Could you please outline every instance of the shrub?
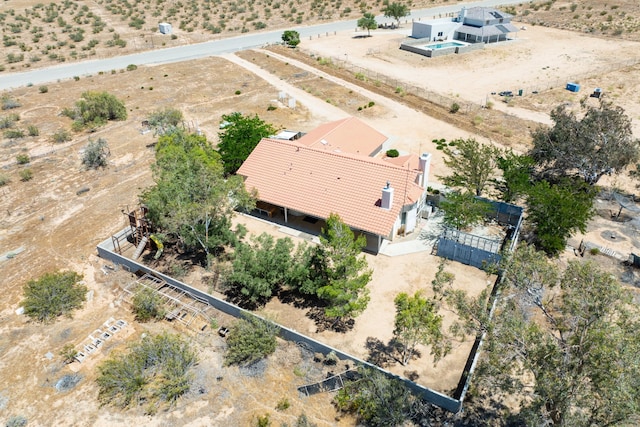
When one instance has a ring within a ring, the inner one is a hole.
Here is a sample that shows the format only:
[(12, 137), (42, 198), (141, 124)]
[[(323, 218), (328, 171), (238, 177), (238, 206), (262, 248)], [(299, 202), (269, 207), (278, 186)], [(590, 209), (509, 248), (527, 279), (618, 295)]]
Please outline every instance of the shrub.
[(67, 344), (61, 349), (60, 354), (63, 358), (63, 362), (66, 364), (72, 363), (78, 352), (73, 344)]
[(55, 132), (52, 136), (54, 142), (59, 143), (63, 143), (71, 140), (71, 136), (69, 132), (64, 129), (59, 129), (59, 130)]
[(7, 129), (12, 127), (14, 123), (13, 117), (9, 116), (2, 116), (4, 117), (0, 117), (0, 129)]
[(235, 93), (235, 95), (240, 95), (241, 93), (241, 91), (240, 90), (236, 90)]
[(83, 165), (89, 169), (96, 169), (100, 167), (107, 167), (107, 158), (110, 154), (106, 139), (100, 138), (95, 141), (90, 140), (88, 145), (85, 148), (82, 160)]
[(30, 125), (27, 127), (28, 135), (31, 136), (38, 136), (39, 134), (39, 129), (34, 125)]
[(6, 427), (22, 427), (26, 426), (28, 421), (26, 417), (20, 415), (18, 416), (13, 416), (8, 419), (6, 425)]
[(375, 104), (375, 102), (373, 101), (369, 101), (368, 106), (370, 108), (374, 106)]
[(137, 69), (138, 68), (137, 65), (133, 64), (129, 64), (128, 66), (127, 64), (126, 70), (129, 71), (133, 71)]
[(290, 403), (288, 399), (285, 397), (278, 402), (276, 406), (276, 410), (281, 411), (283, 411), (289, 408), (290, 407)]
[(457, 113), (460, 109), (460, 105), (457, 103), (453, 103), (450, 108), (450, 113)]
[(273, 111), (277, 109), (277, 107), (270, 104), (267, 108), (267, 111)]
[(190, 370), (197, 362), (197, 358), (189, 343), (181, 336), (164, 333), (154, 336), (146, 336), (139, 342), (131, 344), (126, 353), (117, 354), (104, 362), (98, 367), (99, 375), (96, 381), (99, 387), (99, 399), (102, 403), (124, 408), (132, 404), (149, 403), (148, 412), (154, 412), (159, 404), (164, 402), (172, 404), (181, 396), (188, 392), (193, 381), (193, 375)]
[(4, 173), (0, 173), (0, 187), (1, 187), (8, 184), (10, 181), (9, 177), (5, 174)]
[(21, 104), (16, 100), (15, 99), (5, 95), (1, 98), (2, 104), (2, 110), (6, 110), (13, 109), (21, 107)]
[(224, 365), (249, 365), (273, 353), (276, 348), (276, 340), (277, 330), (274, 324), (265, 320), (249, 315), (247, 318), (237, 321), (232, 328), (227, 342), (228, 348), (224, 358)]
[(19, 174), (21, 181), (25, 182), (30, 180), (33, 178), (33, 174), (32, 170), (27, 168), (20, 171)]
[(74, 109), (66, 109), (62, 112), (73, 119), (77, 128), (95, 127), (100, 126), (111, 120), (125, 120), (127, 116), (126, 108), (123, 102), (107, 92), (86, 91), (81, 96), (82, 99), (76, 102)]
[(164, 318), (166, 311), (161, 296), (152, 289), (143, 287), (136, 292), (132, 301), (132, 307), (136, 320), (142, 322), (146, 322), (150, 320), (160, 320)]
[(4, 134), (5, 138), (14, 139), (16, 139), (24, 137), (24, 131), (20, 129), (9, 129), (4, 132)]
[(386, 151), (386, 156), (392, 158), (398, 157), (399, 155), (399, 151), (396, 149), (390, 149)]
[(180, 110), (172, 108), (166, 108), (162, 110), (158, 110), (150, 114), (150, 115), (147, 119), (150, 127), (153, 128), (155, 133), (162, 136), (163, 134), (179, 125), (183, 119), (183, 115)]
[(30, 162), (30, 158), (28, 154), (20, 154), (16, 156), (16, 160), (19, 165), (23, 165), (28, 163)]
[(48, 91), (48, 87), (44, 85), (39, 87), (39, 92), (42, 93), (47, 93)]
[(82, 276), (73, 271), (67, 272), (48, 273), (36, 280), (32, 280), (28, 282), (24, 289), (25, 300), (22, 304), (26, 315), (40, 322), (48, 322), (61, 315), (65, 315), (69, 316), (73, 309), (80, 308), (86, 297), (87, 287), (79, 283), (82, 278)]

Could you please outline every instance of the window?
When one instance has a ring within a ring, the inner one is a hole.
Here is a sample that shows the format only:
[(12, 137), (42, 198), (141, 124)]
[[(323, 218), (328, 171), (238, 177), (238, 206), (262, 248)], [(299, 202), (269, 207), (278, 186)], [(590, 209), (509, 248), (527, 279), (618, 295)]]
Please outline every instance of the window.
[(440, 37), (444, 36), (443, 35), (443, 32), (438, 32), (437, 36)]

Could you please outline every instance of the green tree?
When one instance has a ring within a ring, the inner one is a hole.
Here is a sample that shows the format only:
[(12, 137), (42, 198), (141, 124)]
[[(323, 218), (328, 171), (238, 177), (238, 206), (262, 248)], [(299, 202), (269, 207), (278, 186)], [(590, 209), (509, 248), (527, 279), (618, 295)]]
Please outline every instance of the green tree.
[(637, 161), (640, 154), (640, 141), (632, 136), (631, 120), (621, 108), (602, 100), (598, 107), (589, 106), (580, 118), (574, 113), (569, 111), (562, 105), (554, 109), (551, 114), (554, 125), (550, 128), (540, 127), (532, 133), (534, 145), (529, 154), (540, 167), (543, 175), (562, 176), (575, 173), (590, 185), (596, 184), (603, 175), (619, 173), (628, 165)]
[(566, 178), (555, 184), (551, 184), (546, 181), (541, 181), (532, 186), (528, 191), (527, 198), (527, 220), (534, 228), (536, 245), (550, 255), (556, 255), (565, 249), (567, 239), (576, 231), (585, 232), (588, 222), (593, 216), (595, 212), (593, 206), (594, 199), (597, 193), (595, 188), (579, 180)]
[(286, 46), (295, 48), (300, 42), (300, 37), (299, 32), (292, 30), (286, 30), (282, 35), (282, 39)]
[(344, 318), (355, 317), (365, 310), (369, 300), (369, 292), (366, 286), (371, 279), (372, 272), (368, 268), (366, 258), (360, 253), (366, 244), (366, 239), (362, 234), (355, 239), (352, 230), (343, 222), (337, 214), (331, 214), (326, 222), (326, 228), (322, 230), (320, 238), (322, 255), (325, 259), (326, 271), (328, 280), (326, 284), (318, 288), (317, 295), (326, 302), (325, 315), (330, 318), (336, 318), (336, 323)]
[(219, 139), (218, 150), (224, 165), (224, 171), (226, 175), (234, 174), (248, 157), (261, 139), (275, 134), (276, 130), (272, 125), (265, 122), (256, 115), (252, 116), (246, 116), (238, 112), (222, 116), (223, 121), (226, 125), (223, 131), (219, 133)]
[(80, 101), (76, 101), (74, 109), (64, 109), (63, 114), (74, 120), (74, 128), (78, 129), (99, 127), (112, 120), (125, 120), (127, 117), (127, 111), (123, 102), (119, 100), (113, 95), (106, 92), (89, 91), (82, 93)]
[(406, 4), (397, 2), (387, 3), (385, 7), (382, 10), (384, 16), (395, 19), (397, 23), (397, 27), (400, 27), (400, 19), (410, 15), (410, 9)]
[(405, 293), (398, 294), (394, 300), (396, 310), (394, 331), (393, 332), (395, 340), (401, 344), (401, 362), (404, 366), (412, 359), (417, 345), (421, 344), (431, 347), (431, 353), (436, 363), (450, 351), (450, 345), (442, 332), (442, 316), (437, 314), (438, 306), (435, 301), (423, 297), (419, 291), (412, 296)]
[(24, 294), (25, 300), (21, 303), (26, 315), (40, 322), (49, 322), (59, 316), (64, 315), (70, 316), (72, 311), (81, 307), (86, 298), (87, 287), (80, 283), (82, 276), (72, 271), (64, 272), (48, 273), (36, 280), (31, 280), (24, 286)]
[(73, 344), (67, 344), (61, 349), (60, 354), (62, 357), (65, 364), (69, 364), (73, 362), (75, 357), (77, 356), (78, 352)]
[(223, 167), (219, 154), (214, 150), (204, 136), (189, 134), (182, 130), (177, 129), (160, 137), (156, 149), (156, 162), (153, 167), (155, 185), (144, 192), (141, 198), (149, 209), (149, 217), (155, 225), (165, 233), (176, 236), (187, 250), (203, 250), (207, 255), (237, 242), (237, 235), (231, 228), (231, 217), (235, 208), (251, 209), (255, 202), (253, 196), (245, 190), (242, 178), (233, 176), (225, 180)]
[(100, 167), (107, 167), (107, 157), (111, 154), (105, 138), (99, 138), (96, 140), (90, 140), (87, 146), (85, 147), (82, 159), (82, 164), (89, 169), (96, 169)]
[(458, 192), (453, 192), (446, 195), (446, 199), (439, 204), (444, 212), (444, 223), (459, 230), (466, 229), (474, 226), (483, 222), (487, 215), (491, 212), (493, 208), (491, 204), (483, 200), (476, 198), (473, 194), (466, 192), (462, 193)]
[(535, 163), (531, 157), (514, 153), (512, 149), (504, 151), (496, 160), (497, 166), (502, 172), (501, 178), (494, 180), (494, 187), (500, 192), (500, 199), (508, 203), (513, 202), (528, 191), (531, 185), (531, 178)]
[(146, 322), (153, 319), (156, 320), (160, 320), (164, 318), (166, 311), (161, 297), (157, 292), (152, 289), (144, 287), (137, 290), (132, 299), (132, 309), (136, 320), (142, 322)]
[(631, 295), (619, 284), (614, 276), (589, 262), (570, 262), (564, 271), (547, 261), (542, 253), (537, 253), (529, 248), (520, 248), (509, 260), (493, 320), (477, 371), (477, 389), (497, 400), (520, 398), (520, 410), (516, 417), (528, 425), (583, 426), (631, 425), (637, 422), (640, 403), (640, 338), (637, 333), (640, 315), (637, 305), (632, 302)]
[(444, 161), (446, 166), (451, 170), (451, 175), (442, 177), (444, 184), (452, 187), (464, 189), (478, 196), (482, 195), (484, 190), (491, 181), (496, 171), (496, 159), (499, 153), (497, 148), (487, 144), (481, 144), (473, 138), (467, 139), (460, 139), (453, 141), (452, 147), (446, 147), (444, 150), (445, 157)]
[(191, 346), (185, 339), (178, 335), (163, 333), (162, 334), (145, 336), (142, 340), (131, 345), (126, 352), (116, 354), (104, 362), (98, 367), (99, 375), (96, 381), (99, 387), (99, 393), (98, 397), (101, 403), (125, 408), (132, 404), (148, 403), (147, 412), (154, 413), (162, 403), (174, 404), (178, 398), (189, 391), (194, 377), (191, 368), (197, 364), (197, 357)]
[(180, 110), (173, 108), (164, 108), (166, 109), (157, 110), (151, 113), (147, 119), (150, 127), (154, 129), (154, 134), (158, 135), (162, 135), (173, 130), (175, 128), (183, 121), (183, 115)]
[(326, 284), (329, 279), (328, 274), (329, 270), (327, 265), (328, 261), (324, 255), (322, 248), (314, 245), (300, 244), (293, 255), (291, 267), (288, 272), (286, 280), (286, 287), (295, 290), (303, 295), (317, 296), (318, 289)]
[(367, 35), (369, 38), (370, 34), (370, 30), (375, 29), (378, 27), (377, 23), (373, 14), (369, 12), (365, 12), (362, 18), (358, 19), (357, 24), (358, 27), (367, 30)]
[(266, 303), (276, 291), (285, 283), (292, 260), (291, 255), (294, 245), (290, 238), (274, 239), (271, 235), (264, 233), (253, 239), (253, 245), (239, 244), (236, 248), (233, 263), (233, 270), (225, 280), (225, 286), (234, 294), (239, 294), (242, 302), (253, 307)]
[(345, 382), (344, 387), (340, 389), (334, 399), (337, 409), (343, 412), (354, 414), (362, 425), (377, 427), (391, 427), (409, 425), (430, 425), (423, 422), (427, 420), (437, 420), (437, 413), (431, 405), (427, 404), (412, 394), (404, 383), (396, 378), (392, 378), (377, 370), (363, 367), (358, 367), (359, 378)]
[(246, 318), (238, 320), (232, 327), (229, 335), (227, 339), (228, 348), (224, 356), (224, 365), (249, 365), (275, 352), (277, 343), (278, 329), (273, 323), (248, 314)]

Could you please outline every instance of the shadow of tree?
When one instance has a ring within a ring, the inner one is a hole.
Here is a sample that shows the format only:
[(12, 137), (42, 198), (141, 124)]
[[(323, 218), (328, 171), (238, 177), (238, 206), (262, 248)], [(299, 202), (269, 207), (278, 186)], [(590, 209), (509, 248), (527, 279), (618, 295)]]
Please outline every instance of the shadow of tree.
[(355, 319), (340, 319), (330, 318), (325, 315), (324, 307), (312, 307), (307, 313), (307, 317), (311, 319), (315, 322), (317, 328), (317, 332), (322, 332), (326, 330), (342, 333), (346, 333), (353, 329), (355, 323)]

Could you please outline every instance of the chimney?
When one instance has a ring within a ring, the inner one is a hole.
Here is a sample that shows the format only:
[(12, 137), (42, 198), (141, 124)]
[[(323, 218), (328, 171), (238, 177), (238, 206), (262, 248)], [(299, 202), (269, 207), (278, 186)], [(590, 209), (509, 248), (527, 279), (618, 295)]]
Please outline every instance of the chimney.
[(420, 182), (418, 184), (425, 189), (428, 185), (429, 180), (429, 176), (431, 157), (431, 153), (423, 153), (419, 159), (419, 169), (422, 173)]
[(466, 18), (467, 12), (466, 7), (463, 6), (459, 13), (458, 19), (458, 23), (459, 22), (463, 23), (464, 21), (465, 16)]
[(393, 204), (393, 197), (394, 189), (391, 187), (389, 182), (387, 180), (386, 187), (382, 189), (381, 208), (388, 210), (390, 210)]

